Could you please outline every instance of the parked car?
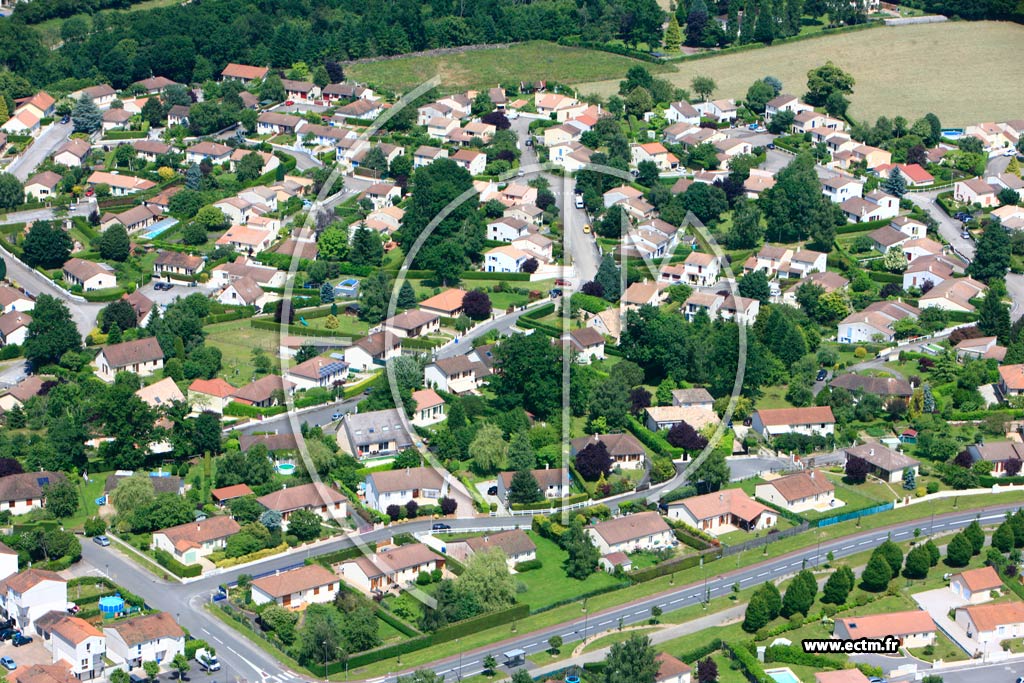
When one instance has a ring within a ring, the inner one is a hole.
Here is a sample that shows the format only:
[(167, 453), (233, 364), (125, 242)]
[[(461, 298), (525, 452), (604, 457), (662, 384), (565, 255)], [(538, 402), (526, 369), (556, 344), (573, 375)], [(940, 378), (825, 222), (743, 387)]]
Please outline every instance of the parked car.
[(17, 666), (14, 660), (9, 657), (5, 656), (0, 659), (0, 664), (6, 669), (10, 671), (16, 670)]
[(13, 646), (18, 647), (31, 643), (34, 639), (30, 636), (25, 636), (20, 633), (18, 633), (13, 636), (12, 640)]
[(773, 143), (769, 143), (765, 146), (770, 150), (774, 150), (776, 147), (777, 146)]
[(93, 542), (103, 547), (107, 547), (111, 544), (109, 538), (104, 535), (100, 535), (93, 537)]
[(335, 421), (341, 419), (342, 415), (340, 412), (336, 412), (332, 414), (331, 419), (333, 421)]
[(563, 292), (563, 290), (559, 288), (552, 288), (554, 289), (550, 290), (550, 294), (551, 298), (556, 298), (561, 296)]
[(12, 628), (7, 628), (0, 632), (0, 641), (4, 641), (9, 640), (19, 633), (17, 630)]
[(491, 486), (487, 489), (487, 495), (489, 495), (493, 496), (497, 495), (498, 489), (499, 488), (495, 485)]
[(433, 531), (447, 531), (451, 530), (451, 526), (447, 524), (443, 523), (435, 523), (431, 526)]
[(65, 116), (61, 118), (61, 124), (66, 124), (70, 122), (70, 118), (69, 116)]
[(828, 372), (826, 369), (822, 369), (818, 372), (817, 377), (817, 381), (823, 381), (827, 378), (828, 374)]
[(556, 278), (554, 283), (556, 286), (565, 287), (570, 285), (570, 281), (566, 279), (562, 278)]

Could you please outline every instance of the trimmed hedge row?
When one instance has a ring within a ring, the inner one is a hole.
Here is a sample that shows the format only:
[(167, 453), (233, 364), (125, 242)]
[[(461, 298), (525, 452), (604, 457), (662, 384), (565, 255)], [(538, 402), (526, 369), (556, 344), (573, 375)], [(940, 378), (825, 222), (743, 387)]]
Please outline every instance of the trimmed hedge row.
[(468, 280), (497, 280), (526, 282), (530, 281), (531, 274), (527, 273), (500, 273), (476, 271), (466, 271), (461, 274), (461, 279)]
[(685, 653), (680, 653), (679, 660), (686, 662), (696, 662), (705, 658), (717, 651), (723, 648), (723, 641), (719, 638), (715, 638), (705, 644)]
[(650, 431), (640, 424), (640, 423), (634, 416), (628, 416), (626, 426), (628, 431), (634, 435), (644, 446), (650, 449), (657, 454), (674, 459), (681, 457), (685, 449), (673, 447), (664, 439), (658, 434)]
[(721, 551), (683, 557), (676, 560), (671, 560), (628, 574), (634, 582), (640, 583), (648, 581), (680, 571), (698, 566), (701, 556), (705, 557), (705, 564), (718, 559)]
[(804, 652), (802, 648), (792, 645), (774, 645), (766, 649), (765, 656), (765, 663), (777, 662), (812, 667), (818, 669), (846, 669), (846, 662), (842, 659), (825, 655)]
[(513, 510), (534, 510), (541, 511), (565, 505), (566, 506), (587, 500), (590, 496), (586, 493), (577, 493), (569, 496), (564, 499), (551, 499), (542, 502), (525, 504), (515, 503), (511, 505)]
[(166, 551), (161, 549), (154, 549), (153, 554), (155, 559), (159, 565), (181, 578), (187, 578), (196, 577), (200, 575), (202, 571), (202, 566), (198, 564), (185, 565), (177, 560)]
[(103, 302), (111, 302), (120, 299), (126, 292), (124, 288), (119, 287), (99, 290), (84, 291), (79, 294), (87, 301), (96, 303)]
[(773, 683), (773, 679), (768, 676), (763, 667), (754, 654), (752, 654), (746, 645), (727, 642), (723, 642), (723, 646), (731, 655), (733, 660), (737, 662), (746, 672), (747, 678), (753, 683)]
[(271, 406), (264, 408), (240, 403), (233, 401), (226, 405), (223, 411), (224, 416), (239, 417), (249, 417), (253, 418), (266, 417), (281, 414), (287, 411), (287, 406), (281, 405)]
[(537, 559), (518, 563), (514, 567), (517, 573), (534, 570), (542, 568), (543, 564), (541, 560)]
[[(250, 326), (256, 329), (260, 329), (274, 331), (280, 331), (282, 324), (271, 320), (254, 318), (250, 320)], [(349, 333), (335, 330), (319, 329), (315, 329), (316, 336), (343, 338), (350, 338), (354, 336)], [(286, 330), (289, 334), (293, 334), (299, 336), (303, 336), (309, 333), (310, 329), (297, 324), (286, 325)]]

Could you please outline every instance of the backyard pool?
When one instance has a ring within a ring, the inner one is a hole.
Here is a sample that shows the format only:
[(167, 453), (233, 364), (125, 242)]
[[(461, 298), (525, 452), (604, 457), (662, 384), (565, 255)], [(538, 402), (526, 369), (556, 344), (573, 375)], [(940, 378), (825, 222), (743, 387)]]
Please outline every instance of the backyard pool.
[(168, 218), (159, 221), (140, 234), (141, 237), (147, 239), (153, 239), (175, 226), (179, 222), (173, 218)]
[(769, 669), (764, 672), (777, 683), (801, 683), (800, 679), (788, 668), (778, 668), (774, 669)]
[(291, 476), (294, 474), (296, 467), (293, 463), (280, 463), (275, 466), (278, 473), (284, 476)]

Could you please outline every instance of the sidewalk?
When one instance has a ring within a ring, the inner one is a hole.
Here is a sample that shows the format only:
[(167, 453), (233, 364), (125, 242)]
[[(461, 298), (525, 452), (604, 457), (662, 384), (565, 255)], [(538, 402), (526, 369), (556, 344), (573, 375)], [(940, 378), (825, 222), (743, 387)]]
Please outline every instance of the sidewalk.
[[(689, 635), (706, 629), (725, 625), (743, 617), (746, 607), (746, 602), (684, 623), (665, 627), (649, 636), (653, 644), (659, 644), (682, 636)], [(541, 677), (552, 672), (561, 670), (570, 666), (603, 661), (607, 656), (610, 650), (610, 646), (581, 654), (573, 657), (537, 667), (529, 670), (530, 675), (535, 678)], [(614, 633), (616, 629), (611, 629), (594, 635), (587, 640), (593, 640)]]

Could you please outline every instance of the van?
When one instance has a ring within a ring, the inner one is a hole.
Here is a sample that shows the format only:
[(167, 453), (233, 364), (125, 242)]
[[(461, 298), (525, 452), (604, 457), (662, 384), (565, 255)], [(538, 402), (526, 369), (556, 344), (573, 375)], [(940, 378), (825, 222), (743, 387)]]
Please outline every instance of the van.
[(584, 203), (582, 195), (575, 195), (575, 209), (584, 209)]

